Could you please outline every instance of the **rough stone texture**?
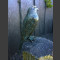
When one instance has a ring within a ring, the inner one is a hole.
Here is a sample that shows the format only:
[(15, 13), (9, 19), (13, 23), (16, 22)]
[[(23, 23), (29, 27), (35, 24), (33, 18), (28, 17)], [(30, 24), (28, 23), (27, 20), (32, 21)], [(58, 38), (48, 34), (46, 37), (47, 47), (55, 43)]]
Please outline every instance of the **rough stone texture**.
[[(45, 56), (51, 54), (49, 55), (54, 55), (52, 54), (53, 52), (53, 42), (45, 38), (39, 37), (35, 37), (34, 40), (36, 40), (32, 42), (32, 43), (28, 41), (29, 42), (24, 42), (24, 43), (22, 47), (22, 51), (24, 51), (28, 52), (38, 58), (42, 56)], [(22, 55), (18, 55), (19, 51), (18, 49), (18, 53), (17, 51), (10, 59), (11, 60), (23, 60), (22, 53), (23, 52), (19, 53)]]
[(53, 47), (53, 42), (45, 38), (37, 37), (34, 39), (36, 40), (31, 43), (32, 42), (25, 42), (22, 47), (22, 50), (25, 51), (26, 51), (37, 57), (45, 56), (46, 55), (50, 55), (48, 54), (52, 55)]

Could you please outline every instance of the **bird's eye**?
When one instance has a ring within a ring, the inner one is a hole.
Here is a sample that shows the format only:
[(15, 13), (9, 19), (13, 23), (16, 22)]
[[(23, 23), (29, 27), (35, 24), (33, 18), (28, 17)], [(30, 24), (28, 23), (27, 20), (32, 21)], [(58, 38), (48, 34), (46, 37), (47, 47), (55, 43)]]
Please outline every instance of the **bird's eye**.
[(35, 8), (34, 8), (31, 10), (35, 10)]

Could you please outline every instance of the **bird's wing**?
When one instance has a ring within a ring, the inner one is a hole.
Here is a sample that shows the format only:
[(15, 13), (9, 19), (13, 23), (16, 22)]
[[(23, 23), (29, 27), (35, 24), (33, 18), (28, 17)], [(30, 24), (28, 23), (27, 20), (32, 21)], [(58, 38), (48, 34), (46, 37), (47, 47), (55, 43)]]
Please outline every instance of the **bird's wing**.
[(36, 24), (35, 19), (34, 21), (35, 18), (27, 16), (24, 20), (23, 23), (23, 32), (24, 30), (23, 34), (28, 36), (28, 35), (32, 34), (33, 30), (34, 31)]

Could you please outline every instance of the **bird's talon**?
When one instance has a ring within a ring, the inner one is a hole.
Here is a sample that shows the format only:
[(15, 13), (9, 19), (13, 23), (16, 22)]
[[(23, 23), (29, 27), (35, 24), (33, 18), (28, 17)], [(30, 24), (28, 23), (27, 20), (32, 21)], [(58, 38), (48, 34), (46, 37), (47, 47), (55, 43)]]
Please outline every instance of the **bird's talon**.
[(30, 36), (29, 39), (30, 42), (33, 42), (34, 40), (34, 36)]

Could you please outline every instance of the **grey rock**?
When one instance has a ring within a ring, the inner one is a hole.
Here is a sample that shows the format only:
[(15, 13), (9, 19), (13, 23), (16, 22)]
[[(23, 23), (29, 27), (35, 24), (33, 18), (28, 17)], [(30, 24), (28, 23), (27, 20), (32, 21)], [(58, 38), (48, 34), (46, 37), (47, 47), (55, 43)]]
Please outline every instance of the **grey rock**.
[(24, 42), (23, 46), (22, 47), (22, 51), (26, 51), (37, 57), (39, 57), (47, 55), (52, 55), (53, 49), (53, 42), (45, 38), (39, 37), (35, 37), (33, 42), (32, 43), (28, 41), (29, 42)]

